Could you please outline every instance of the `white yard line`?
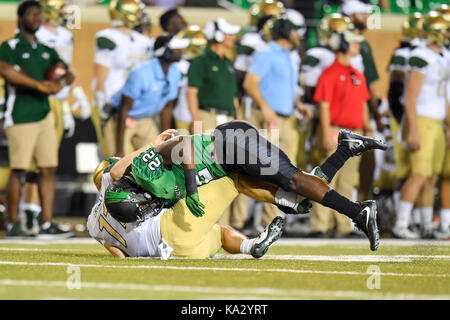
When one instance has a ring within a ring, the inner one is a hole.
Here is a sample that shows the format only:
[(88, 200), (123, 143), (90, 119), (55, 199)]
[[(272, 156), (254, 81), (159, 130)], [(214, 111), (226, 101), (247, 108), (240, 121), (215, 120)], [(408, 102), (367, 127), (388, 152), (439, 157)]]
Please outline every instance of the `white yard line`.
[[(343, 245), (356, 246), (368, 246), (369, 244), (367, 239), (323, 239), (301, 238), (282, 238), (275, 243), (274, 246), (323, 246), (334, 245), (338, 246)], [(94, 239), (86, 237), (76, 237), (76, 238), (53, 240), (45, 240), (25, 238), (6, 238), (0, 239), (0, 244), (32, 244), (36, 245), (61, 244), (98, 244), (98, 242)], [(386, 245), (393, 246), (450, 246), (450, 241), (442, 240), (409, 240), (388, 238), (380, 240), (380, 246)]]
[[(450, 256), (440, 255), (326, 255), (328, 256), (322, 255), (266, 255), (260, 259), (268, 260), (283, 260), (318, 261), (348, 262), (411, 262), (417, 260), (426, 260), (435, 259), (450, 260)], [(253, 259), (251, 256), (242, 254), (235, 254), (231, 255), (225, 254), (218, 254), (212, 259), (228, 259), (232, 260)]]
[[(119, 290), (137, 290), (151, 292), (174, 292), (219, 294), (219, 298), (226, 298), (231, 299), (236, 296), (248, 298), (249, 294), (256, 298), (263, 295), (266, 299), (289, 298), (294, 299), (299, 297), (308, 298), (319, 298), (366, 299), (435, 299), (446, 300), (450, 299), (450, 295), (421, 294), (384, 292), (380, 289), (372, 292), (366, 291), (357, 291), (343, 290), (339, 291), (327, 290), (278, 289), (272, 288), (248, 288), (226, 287), (189, 286), (136, 284), (122, 283), (99, 282), (87, 282), (81, 281), (81, 289), (96, 289)], [(0, 279), (0, 285), (7, 286), (38, 287), (60, 287), (67, 288), (67, 283), (63, 281), (45, 281)], [(67, 291), (77, 293), (77, 289), (69, 290)], [(209, 299), (215, 298), (208, 295)]]
[[(29, 262), (7, 261), (0, 261), (0, 265), (17, 265), (30, 266), (53, 267), (60, 267), (77, 266), (81, 268), (102, 268), (125, 269), (158, 269), (162, 270), (201, 271), (252, 272), (290, 273), (307, 274), (323, 274), (346, 275), (351, 275), (366, 276), (372, 274), (371, 273), (352, 271), (336, 271), (318, 270), (284, 269), (272, 268), (268, 269), (262, 268), (236, 268), (214, 267), (191, 267), (181, 266), (159, 265), (160, 266), (152, 265), (110, 265), (88, 264), (78, 264), (58, 262)], [(379, 272), (380, 277), (381, 276), (412, 277), (430, 277), (445, 278), (450, 277), (450, 274), (442, 274), (404, 273), (391, 273)]]

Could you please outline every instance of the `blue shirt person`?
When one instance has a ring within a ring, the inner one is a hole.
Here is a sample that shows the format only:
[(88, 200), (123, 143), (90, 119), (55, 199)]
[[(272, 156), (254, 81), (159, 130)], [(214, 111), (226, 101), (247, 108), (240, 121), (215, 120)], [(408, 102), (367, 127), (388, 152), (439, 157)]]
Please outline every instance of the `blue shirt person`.
[[(124, 156), (124, 152), (125, 128), (132, 126), (136, 122), (160, 115), (160, 123), (161, 131), (168, 129), (171, 123), (174, 100), (177, 98), (179, 86), (182, 78), (182, 74), (175, 63), (181, 59), (182, 49), (188, 46), (190, 40), (165, 35), (157, 38), (154, 47), (154, 53), (155, 57), (145, 64), (133, 70), (129, 75), (123, 88), (111, 98), (110, 103), (113, 108), (117, 110), (115, 119), (112, 120), (116, 122), (116, 146), (114, 154), (118, 156)], [(145, 124), (143, 130), (148, 129), (149, 124)], [(158, 135), (157, 130), (152, 135)], [(146, 139), (151, 139), (146, 133)], [(141, 147), (132, 145), (136, 149)]]
[(255, 53), (250, 69), (251, 72), (261, 78), (258, 84), (263, 97), (272, 110), (281, 115), (288, 116), (293, 112), (295, 97), (295, 91), (299, 76), (298, 67), (291, 58), (291, 54), (274, 41), (270, 41), (268, 49)]

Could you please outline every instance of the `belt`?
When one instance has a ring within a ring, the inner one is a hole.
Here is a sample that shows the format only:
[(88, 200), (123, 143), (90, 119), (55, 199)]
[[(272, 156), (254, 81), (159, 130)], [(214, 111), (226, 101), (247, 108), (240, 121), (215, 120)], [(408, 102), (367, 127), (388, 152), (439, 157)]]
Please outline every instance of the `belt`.
[(220, 115), (233, 116), (234, 118), (235, 112), (235, 111), (224, 110), (215, 108), (214, 107), (204, 106), (199, 106), (200, 111), (201, 110), (208, 111), (213, 111), (217, 114)]
[(288, 118), (291, 116), (289, 115), (285, 115), (278, 113), (275, 114), (278, 116), (284, 118)]

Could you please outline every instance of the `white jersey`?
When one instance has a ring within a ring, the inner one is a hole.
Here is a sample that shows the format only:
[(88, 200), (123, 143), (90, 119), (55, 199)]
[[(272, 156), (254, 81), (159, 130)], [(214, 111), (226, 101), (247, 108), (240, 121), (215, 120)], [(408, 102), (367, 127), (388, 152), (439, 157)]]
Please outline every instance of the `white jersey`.
[[(72, 32), (65, 28), (61, 26), (56, 26), (56, 32), (53, 32), (44, 26), (41, 26), (36, 33), (36, 36), (39, 42), (43, 43), (43, 44), (56, 50), (61, 59), (68, 65), (72, 64), (73, 54), (73, 37)], [(65, 100), (69, 96), (70, 90), (70, 86), (66, 86), (56, 94), (51, 96), (52, 97), (61, 100)]]
[(252, 62), (252, 57), (255, 52), (261, 51), (267, 48), (268, 44), (264, 41), (259, 33), (254, 31), (252, 31), (243, 35), (242, 39), (240, 41), (238, 49), (237, 47), (237, 51), (236, 59), (234, 65), (235, 69), (240, 71), (247, 72)]
[(111, 177), (109, 173), (104, 173), (102, 179), (102, 186), (95, 204), (92, 209), (87, 221), (87, 228), (91, 237), (94, 238), (103, 245), (106, 243), (112, 246), (118, 247), (130, 257), (164, 257), (166, 260), (170, 254), (163, 247), (167, 248), (167, 244), (161, 239), (160, 224), (161, 217), (164, 212), (155, 217), (150, 217), (140, 224), (136, 222), (132, 223), (122, 223), (117, 221), (108, 213), (104, 202), (104, 198), (106, 190), (112, 183)]
[[(319, 46), (308, 49), (305, 54), (305, 58), (301, 68), (301, 73), (300, 77), (302, 85), (310, 87), (316, 87), (319, 78), (323, 71), (334, 63), (336, 57), (335, 53), (326, 47)], [(364, 66), (362, 62), (362, 56), (358, 55), (351, 59), (351, 65), (355, 68), (362, 73), (364, 72)]]
[(305, 58), (301, 70), (301, 81), (302, 85), (310, 87), (316, 87), (319, 78), (323, 71), (333, 63), (335, 59), (335, 55), (332, 51), (325, 47), (315, 47), (307, 50), (305, 54)]
[(127, 35), (115, 28), (110, 28), (99, 31), (96, 35), (96, 44), (94, 58), (94, 62), (108, 68), (108, 73), (104, 83), (105, 100), (108, 102), (112, 95), (122, 88), (131, 70), (140, 65), (149, 61), (153, 47), (154, 39), (148, 37), (138, 32), (133, 30)]
[(416, 71), (422, 73), (425, 77), (421, 88), (416, 100), (416, 112), (418, 116), (423, 116), (439, 120), (445, 119), (446, 113), (446, 100), (447, 82), (450, 71), (450, 58), (449, 51), (443, 49), (441, 55), (436, 53), (427, 47), (418, 47), (412, 51), (409, 60), (409, 66), (411, 71)]
[(191, 114), (189, 110), (187, 98), (187, 94), (188, 82), (187, 74), (189, 69), (190, 63), (187, 59), (183, 59), (176, 63), (176, 64), (182, 73), (183, 77), (180, 83), (179, 88), (179, 93), (176, 105), (175, 106), (173, 112), (174, 119), (185, 122), (191, 122), (192, 120)]

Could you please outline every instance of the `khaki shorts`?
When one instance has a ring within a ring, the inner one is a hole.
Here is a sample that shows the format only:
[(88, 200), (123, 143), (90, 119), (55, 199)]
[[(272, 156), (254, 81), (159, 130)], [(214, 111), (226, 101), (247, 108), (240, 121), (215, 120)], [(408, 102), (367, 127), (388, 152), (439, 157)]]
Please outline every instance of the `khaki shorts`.
[[(209, 132), (216, 128), (218, 125), (223, 124), (218, 122), (218, 116), (215, 109), (208, 110), (204, 110), (200, 109), (199, 112), (199, 117), (202, 122), (201, 124), (202, 126), (202, 131), (205, 132)], [(230, 116), (219, 116), (220, 119), (222, 117), (224, 122), (228, 122), (234, 120), (234, 117)]]
[(443, 169), (441, 175), (442, 177), (446, 178), (450, 178), (450, 148), (446, 148), (445, 156), (444, 161)]
[[(150, 117), (137, 120), (134, 120), (133, 127), (125, 129), (124, 138), (124, 151), (126, 155), (150, 143), (158, 136), (159, 128), (154, 117)], [(104, 128), (104, 133), (106, 150), (104, 150), (105, 157), (116, 156), (117, 146), (116, 142), (117, 140), (117, 112), (108, 120)]]
[(170, 209), (165, 212), (161, 217), (161, 232), (162, 238), (174, 249), (171, 256), (185, 257), (195, 259), (202, 259), (210, 257), (217, 253), (222, 246), (221, 237), (221, 227), (217, 224), (223, 213), (237, 196), (238, 192), (235, 185), (237, 178), (223, 177), (223, 178), (212, 181), (204, 186), (199, 187), (199, 196), (200, 200), (205, 206), (205, 215), (198, 218), (191, 213), (185, 203), (184, 199), (179, 201)]
[(417, 123), (421, 144), (421, 148), (417, 151), (409, 152), (409, 158), (412, 174), (422, 175), (428, 177), (435, 175), (439, 175), (442, 171), (445, 153), (445, 135), (443, 127), (443, 121), (433, 119), (427, 117), (417, 116)]
[(43, 120), (35, 122), (14, 125), (5, 129), (5, 132), (8, 139), (9, 149), (10, 168), (14, 169), (29, 170), (33, 160), (38, 168), (55, 168), (58, 164), (58, 145), (55, 128), (53, 114), (50, 112)]

